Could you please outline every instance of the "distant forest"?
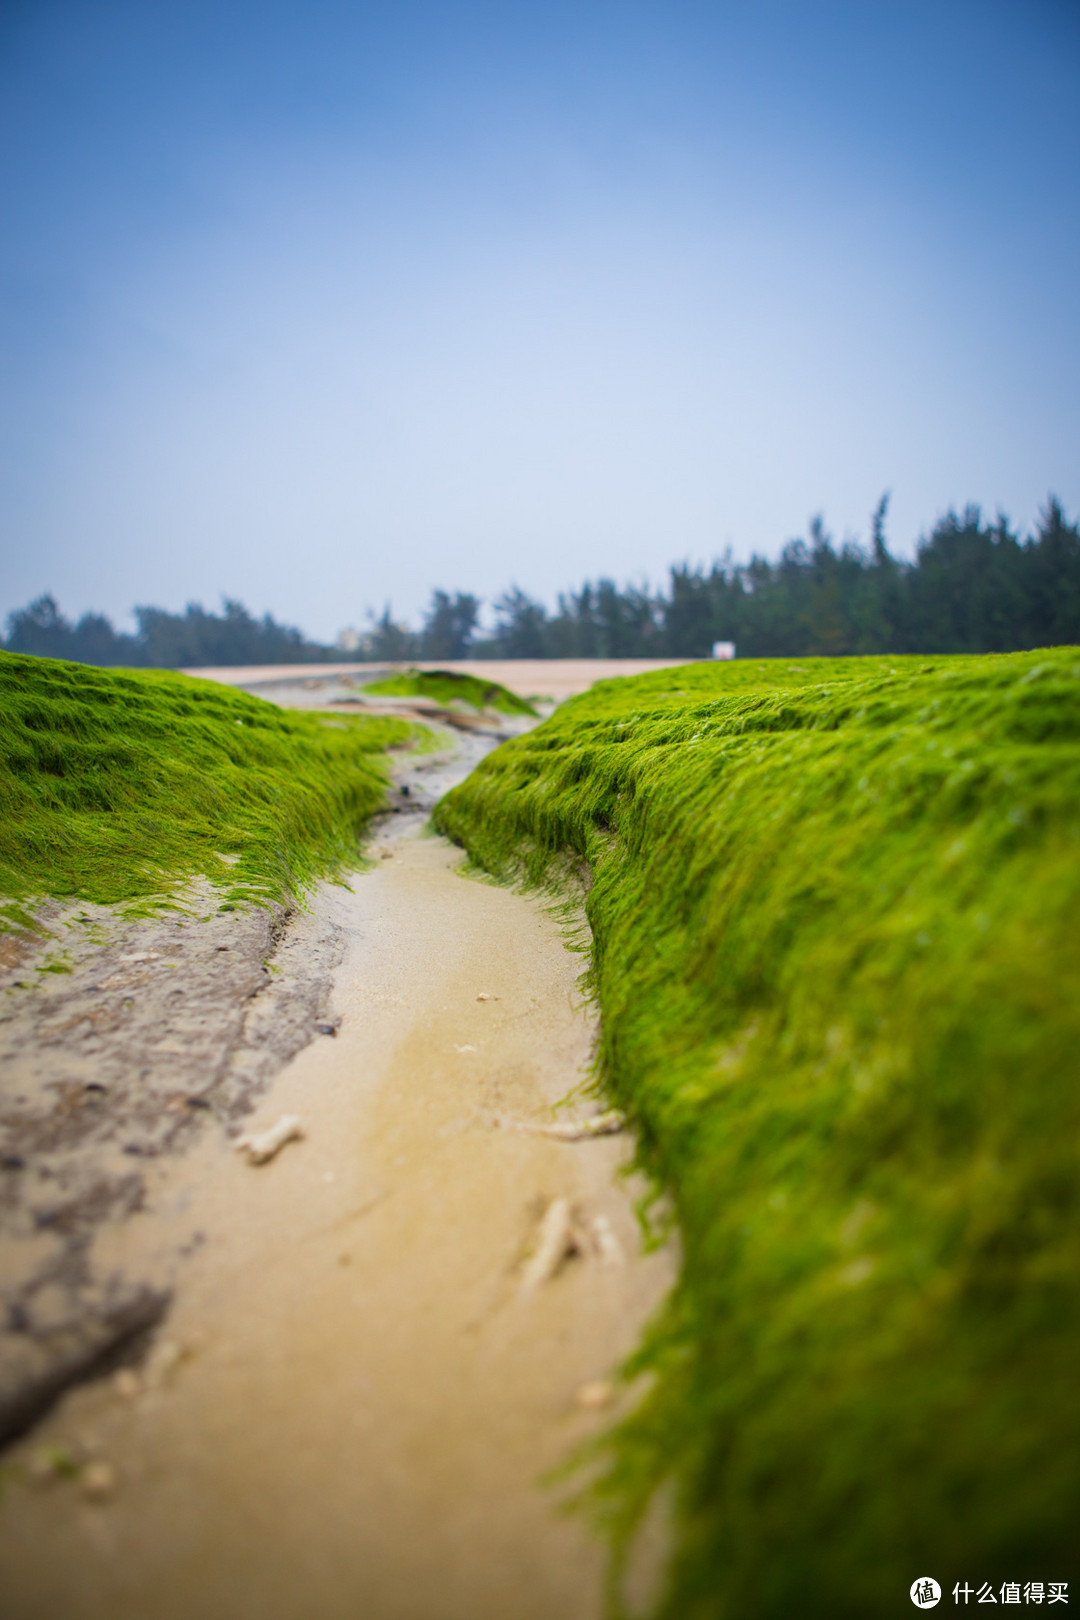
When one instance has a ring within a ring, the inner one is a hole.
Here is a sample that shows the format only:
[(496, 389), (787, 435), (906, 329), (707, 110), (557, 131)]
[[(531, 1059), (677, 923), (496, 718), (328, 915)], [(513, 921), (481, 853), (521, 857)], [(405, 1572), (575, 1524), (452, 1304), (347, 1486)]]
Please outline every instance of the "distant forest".
[(1008, 651), (1080, 642), (1080, 524), (1068, 523), (1058, 499), (1050, 498), (1034, 533), (1022, 538), (1003, 516), (985, 524), (978, 506), (947, 514), (920, 543), (911, 563), (892, 557), (885, 540), (886, 496), (872, 517), (870, 543), (846, 542), (838, 548), (818, 518), (811, 522), (808, 539), (788, 542), (775, 562), (758, 557), (736, 564), (729, 554), (706, 568), (685, 563), (672, 566), (666, 588), (655, 591), (602, 578), (560, 596), (554, 613), (515, 586), (493, 600), (494, 632), (484, 635), (478, 629), (481, 598), (436, 589), (418, 631), (396, 622), (389, 605), (364, 634), (342, 637), (335, 648), (319, 645), (267, 615), (256, 620), (240, 602), (226, 600), (219, 615), (191, 603), (183, 615), (145, 606), (135, 609), (136, 634), (118, 633), (104, 615), (86, 614), (73, 624), (49, 594), (8, 616), (6, 649), (93, 664), (181, 668), (218, 665), (294, 663), (347, 659), (376, 662), (465, 658), (708, 657), (715, 641), (735, 642), (739, 657)]

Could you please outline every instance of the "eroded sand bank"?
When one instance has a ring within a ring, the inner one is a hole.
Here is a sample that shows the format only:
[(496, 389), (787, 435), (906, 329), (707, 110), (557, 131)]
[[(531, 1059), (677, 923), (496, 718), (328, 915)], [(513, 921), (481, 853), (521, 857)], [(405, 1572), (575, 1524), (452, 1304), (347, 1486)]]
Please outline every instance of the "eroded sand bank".
[[(183, 1274), (148, 1364), (75, 1389), (8, 1457), (15, 1470), (0, 1512), (0, 1588), (5, 1616), (173, 1620), (569, 1620), (598, 1616), (602, 1555), (578, 1520), (562, 1517), (538, 1477), (608, 1415), (577, 1404), (582, 1386), (608, 1376), (671, 1281), (671, 1254), (640, 1255), (629, 1187), (616, 1176), (629, 1151), (624, 1136), (568, 1143), (513, 1128), (507, 1122), (539, 1121), (580, 1080), (593, 1034), (575, 984), (582, 959), (565, 949), (558, 926), (538, 902), (459, 874), (460, 852), (422, 831), (422, 816), (387, 817), (374, 845), (377, 869), (318, 896), (318, 914), (347, 941), (330, 1000), (340, 1032), (301, 1051), (263, 1094), (253, 1125), (295, 1112), (306, 1133), (264, 1168), (251, 1168), (221, 1133), (207, 1134), (185, 1157), (149, 1167), (146, 1210), (100, 1236), (99, 1260), (133, 1272), (144, 1256), (188, 1248)], [(566, 1197), (584, 1235), (608, 1228), (618, 1246), (585, 1240), (551, 1280), (522, 1297), (522, 1265), (545, 1207)], [(101, 1467), (34, 1483), (50, 1444)]]

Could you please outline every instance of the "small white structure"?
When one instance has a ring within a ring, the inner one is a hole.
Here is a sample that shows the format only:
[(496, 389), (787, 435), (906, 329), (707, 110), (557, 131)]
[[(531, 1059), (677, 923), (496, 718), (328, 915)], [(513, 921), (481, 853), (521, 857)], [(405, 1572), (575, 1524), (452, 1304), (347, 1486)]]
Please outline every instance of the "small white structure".
[(295, 1115), (286, 1114), (281, 1116), (275, 1124), (260, 1134), (245, 1134), (235, 1140), (234, 1146), (237, 1151), (245, 1154), (249, 1163), (257, 1166), (269, 1162), (288, 1142), (303, 1140), (305, 1135), (301, 1120)]
[(712, 651), (712, 657), (716, 660), (733, 660), (736, 655), (736, 644), (729, 641), (718, 641), (713, 644)]

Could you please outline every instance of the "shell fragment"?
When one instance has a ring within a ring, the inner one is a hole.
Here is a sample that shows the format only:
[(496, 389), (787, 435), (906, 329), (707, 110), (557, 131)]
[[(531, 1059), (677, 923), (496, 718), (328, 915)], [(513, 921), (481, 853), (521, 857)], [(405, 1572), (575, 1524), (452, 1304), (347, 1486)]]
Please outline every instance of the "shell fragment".
[(290, 1141), (303, 1139), (304, 1133), (301, 1121), (297, 1115), (284, 1114), (270, 1128), (259, 1134), (247, 1133), (235, 1141), (236, 1150), (246, 1155), (249, 1163), (257, 1166), (269, 1162)]

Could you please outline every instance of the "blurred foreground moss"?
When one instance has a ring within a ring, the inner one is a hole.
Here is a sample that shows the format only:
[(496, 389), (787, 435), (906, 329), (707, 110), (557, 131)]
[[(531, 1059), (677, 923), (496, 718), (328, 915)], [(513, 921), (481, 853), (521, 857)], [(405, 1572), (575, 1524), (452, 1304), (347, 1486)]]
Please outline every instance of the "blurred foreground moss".
[(201, 874), (222, 888), (225, 902), (280, 900), (356, 862), (358, 832), (383, 799), (388, 775), (382, 751), (408, 742), (418, 729), (400, 720), (290, 712), (227, 687), (170, 672), (109, 670), (0, 652), (0, 897), (0, 928), (28, 923), (34, 899), (43, 895), (146, 906), (174, 896), (184, 881)]
[(489, 757), (439, 805), (437, 822), (486, 869), (540, 883), (589, 867), (594, 986), (602, 1012), (601, 1073), (639, 1130), (643, 1161), (673, 1200), (685, 1255), (679, 1285), (631, 1365), (652, 1375), (640, 1405), (607, 1442), (594, 1499), (621, 1561), (657, 1488), (673, 1488), (677, 1532), (666, 1594), (654, 1611), (665, 1620), (902, 1614), (916, 1576), (934, 1574), (951, 1602), (953, 1581), (1056, 1580), (1075, 1576), (1080, 1465), (1080, 649), (1003, 656), (777, 661), (691, 666), (598, 685)]

